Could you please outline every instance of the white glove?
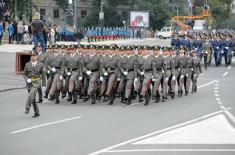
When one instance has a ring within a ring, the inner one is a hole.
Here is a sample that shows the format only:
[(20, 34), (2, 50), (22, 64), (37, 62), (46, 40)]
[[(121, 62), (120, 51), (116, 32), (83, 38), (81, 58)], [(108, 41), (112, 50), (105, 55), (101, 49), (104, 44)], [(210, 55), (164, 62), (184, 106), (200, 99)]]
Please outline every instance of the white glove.
[(125, 70), (124, 75), (127, 76), (128, 72), (126, 71)]
[(69, 76), (73, 74), (71, 72), (67, 72), (68, 77)]
[(119, 78), (117, 78), (117, 81), (121, 81), (121, 79)]
[(81, 81), (83, 78), (84, 77), (79, 77), (79, 81)]
[(188, 75), (189, 74), (186, 74), (186, 78)]
[(183, 79), (184, 77), (184, 75), (181, 75), (180, 78)]
[(30, 79), (28, 79), (26, 80), (29, 85), (32, 81), (31, 79)]
[(225, 47), (225, 49), (230, 49), (227, 47)]
[(157, 79), (152, 79), (153, 82), (157, 81), (155, 80)]
[(174, 77), (173, 75), (172, 80), (175, 81), (176, 79), (175, 75)]
[(102, 77), (100, 77), (100, 81), (103, 81), (105, 79)]
[(141, 75), (144, 75), (144, 72), (141, 72)]
[(48, 70), (47, 73), (50, 74), (50, 70)]
[(52, 72), (56, 72), (56, 69), (53, 67), (51, 70)]
[(224, 52), (222, 49), (221, 53), (223, 54)]
[(135, 77), (134, 82), (137, 82), (138, 80), (138, 78), (136, 78)]
[(63, 76), (60, 76), (59, 79), (62, 80), (63, 80)]
[(108, 76), (108, 73), (106, 72), (105, 71), (104, 76)]
[(196, 74), (194, 74), (194, 77), (196, 77)]
[(193, 67), (191, 70), (193, 71)]
[(216, 47), (216, 49), (219, 49), (219, 47)]
[(91, 75), (91, 71), (87, 71), (86, 73), (87, 75)]
[(164, 73), (164, 70), (162, 70), (162, 73)]
[(166, 81), (170, 80), (168, 79), (170, 78), (165, 78)]

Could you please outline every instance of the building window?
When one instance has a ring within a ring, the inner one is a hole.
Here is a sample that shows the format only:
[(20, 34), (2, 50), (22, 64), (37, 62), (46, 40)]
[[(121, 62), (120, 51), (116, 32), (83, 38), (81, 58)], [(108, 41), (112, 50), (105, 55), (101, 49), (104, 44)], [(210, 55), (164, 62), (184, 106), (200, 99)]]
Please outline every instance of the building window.
[(87, 11), (85, 10), (81, 10), (81, 16), (83, 19), (86, 15), (87, 17)]
[(42, 19), (43, 18), (46, 16), (46, 10), (44, 9), (40, 9), (40, 13)]
[(59, 9), (54, 9), (54, 18), (57, 19), (59, 18)]

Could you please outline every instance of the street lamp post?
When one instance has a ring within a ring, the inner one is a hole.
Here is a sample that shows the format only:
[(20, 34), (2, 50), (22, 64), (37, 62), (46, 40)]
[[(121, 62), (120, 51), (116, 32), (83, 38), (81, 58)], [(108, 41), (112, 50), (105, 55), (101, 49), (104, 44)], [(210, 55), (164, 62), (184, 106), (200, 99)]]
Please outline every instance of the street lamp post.
[(101, 9), (99, 14), (100, 26), (103, 27), (104, 25), (104, 15), (103, 8), (104, 4), (103, 0), (101, 0), (101, 5), (100, 6), (101, 8), (99, 9)]

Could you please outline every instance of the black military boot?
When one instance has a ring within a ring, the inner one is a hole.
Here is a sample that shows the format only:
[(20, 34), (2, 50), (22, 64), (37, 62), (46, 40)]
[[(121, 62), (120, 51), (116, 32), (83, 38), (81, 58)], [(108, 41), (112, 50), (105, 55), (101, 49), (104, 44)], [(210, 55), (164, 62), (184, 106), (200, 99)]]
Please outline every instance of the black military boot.
[(182, 97), (182, 91), (178, 91), (178, 96), (181, 97)]
[(186, 91), (185, 94), (185, 96), (188, 96), (188, 91)]
[(69, 91), (67, 101), (70, 102), (68, 101), (72, 101), (72, 93), (70, 92)]
[(36, 102), (38, 103), (42, 103), (43, 101), (43, 99), (41, 98)]
[(173, 100), (175, 97), (175, 92), (171, 92), (170, 95)]
[(62, 92), (62, 96), (60, 97), (65, 98), (66, 96), (66, 92)]
[(74, 100), (70, 103), (73, 104), (77, 104), (77, 100)]
[(167, 97), (162, 97), (162, 102), (165, 102), (167, 99)]
[(43, 97), (44, 98), (48, 99), (46, 98), (48, 98), (48, 94), (46, 92)]
[(106, 95), (105, 94), (103, 101), (103, 102), (107, 102), (109, 99), (110, 98)]
[(131, 105), (131, 99), (129, 98), (128, 100), (126, 97), (125, 101), (126, 99), (126, 105)]
[(52, 101), (56, 98), (55, 97), (50, 95), (51, 96), (47, 99), (51, 101)]
[(84, 99), (83, 101), (87, 101), (90, 100), (90, 96), (88, 94)]
[(150, 99), (150, 95), (148, 91), (145, 97), (146, 101), (144, 105), (146, 106), (149, 105)]
[(139, 101), (137, 102), (143, 102), (144, 100), (143, 101), (143, 96), (141, 95), (139, 95)]

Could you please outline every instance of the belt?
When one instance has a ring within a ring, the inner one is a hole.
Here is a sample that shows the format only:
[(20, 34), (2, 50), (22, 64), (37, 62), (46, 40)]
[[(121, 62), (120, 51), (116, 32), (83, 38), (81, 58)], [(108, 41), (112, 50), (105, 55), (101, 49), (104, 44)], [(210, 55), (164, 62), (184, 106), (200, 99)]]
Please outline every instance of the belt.
[(133, 70), (128, 70), (128, 72), (135, 71)]
[(153, 70), (151, 69), (149, 70), (145, 70), (145, 72), (148, 72)]
[(162, 69), (158, 69), (155, 71), (162, 71)]
[(60, 69), (62, 67), (53, 67), (56, 69)]
[(175, 67), (175, 69), (178, 69), (180, 67)]
[(91, 70), (91, 72), (97, 72), (99, 70)]
[(70, 70), (75, 71), (79, 69), (77, 68), (73, 69)]
[(32, 77), (31, 80), (33, 81), (37, 81), (42, 79), (39, 77)]

